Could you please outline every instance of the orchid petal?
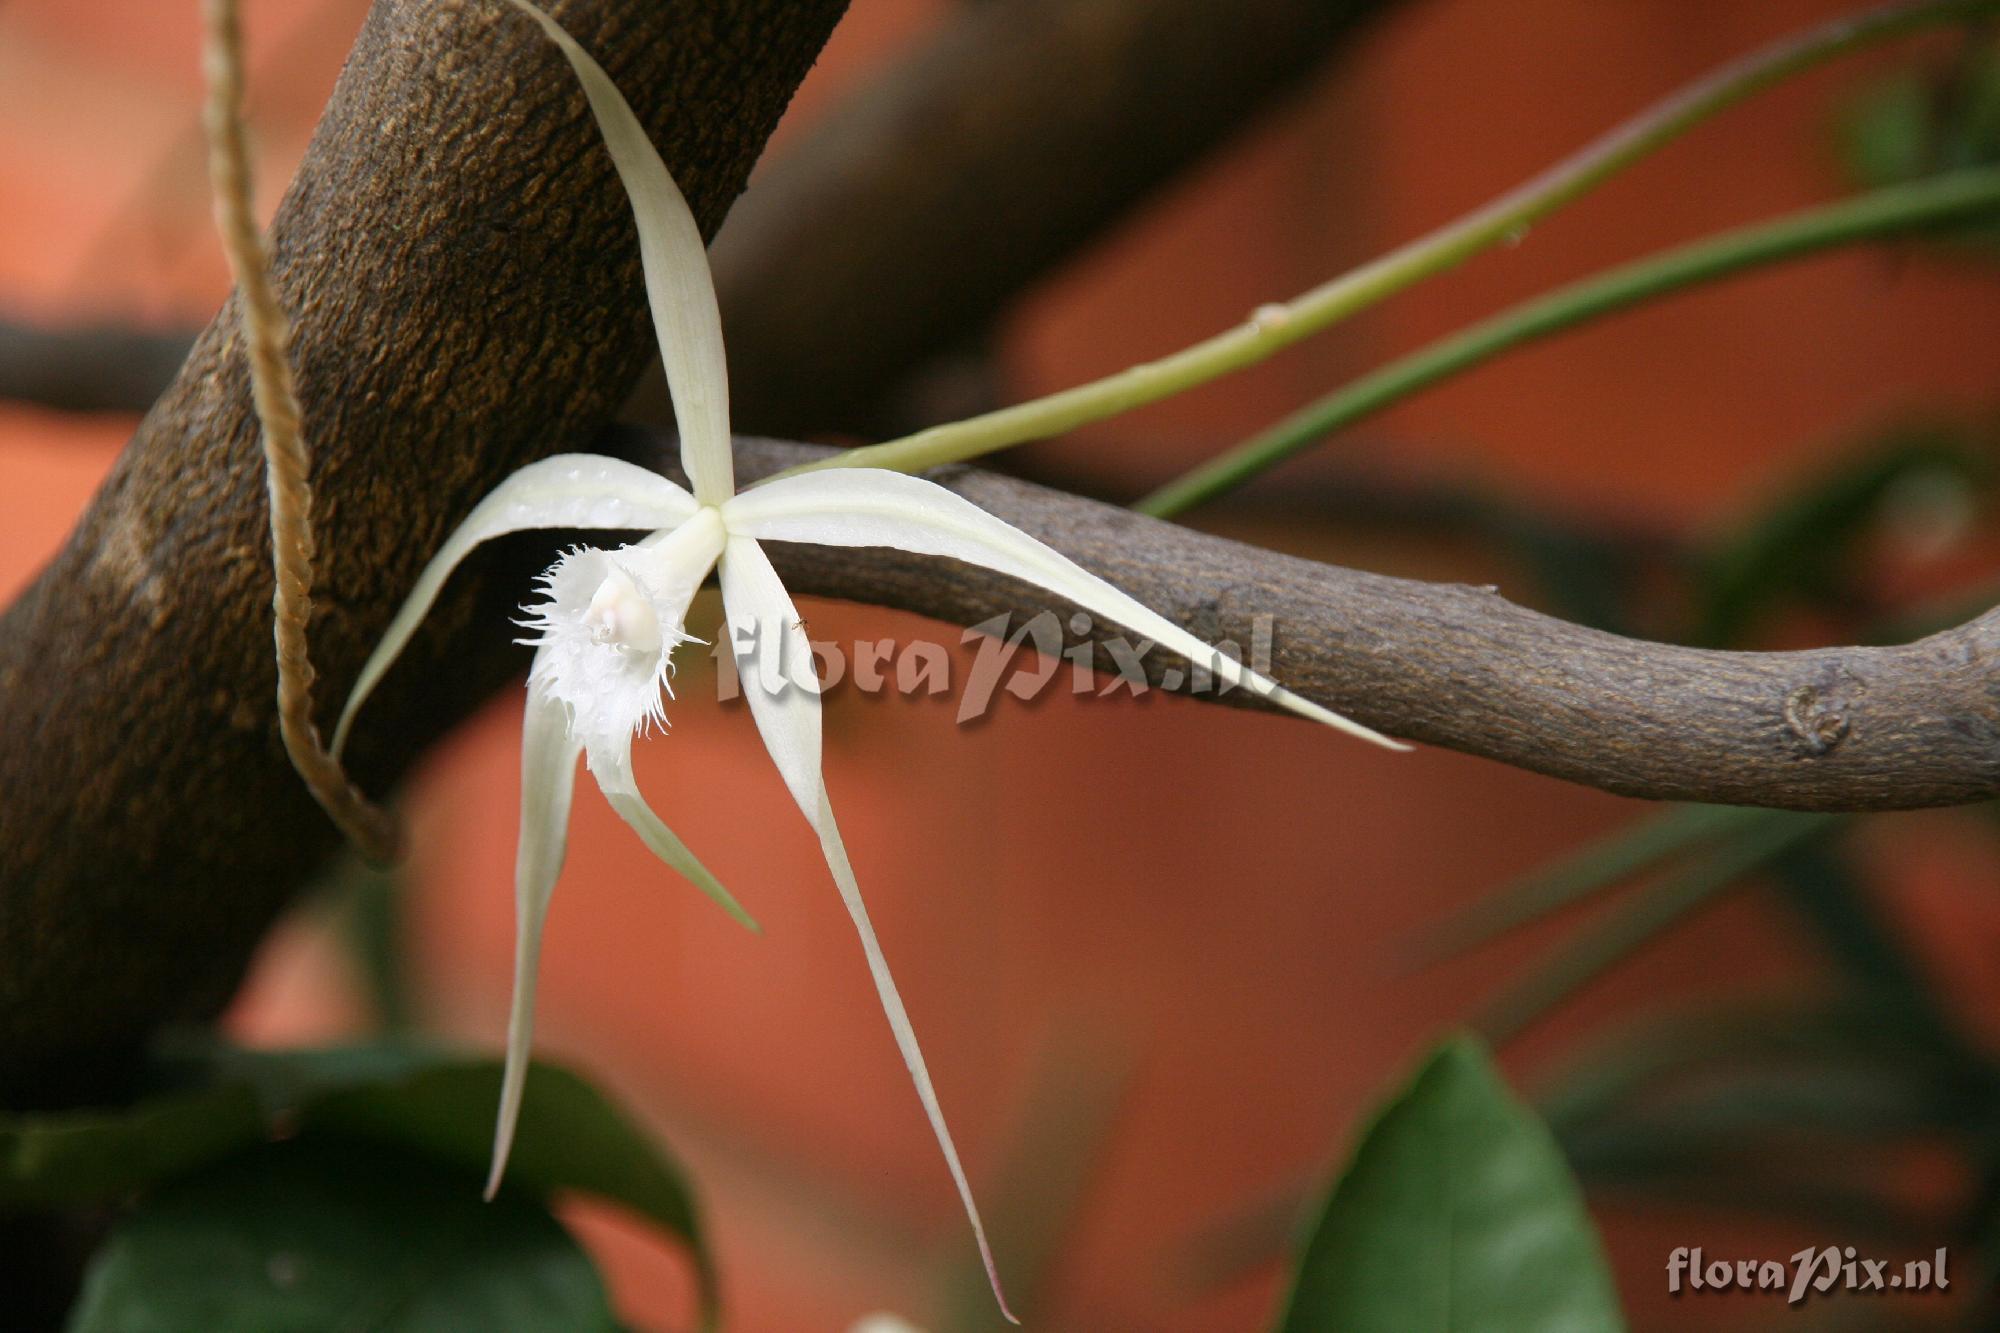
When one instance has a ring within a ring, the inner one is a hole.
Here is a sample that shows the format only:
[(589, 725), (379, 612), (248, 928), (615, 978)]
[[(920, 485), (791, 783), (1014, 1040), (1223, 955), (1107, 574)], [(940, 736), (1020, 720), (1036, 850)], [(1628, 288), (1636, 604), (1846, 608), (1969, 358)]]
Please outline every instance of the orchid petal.
[(698, 500), (717, 505), (734, 491), (726, 366), (719, 315), (703, 238), (680, 190), (627, 102), (600, 65), (553, 20), (527, 0), (509, 1), (536, 20), (573, 66), (629, 199), (638, 229), (645, 280), (680, 435), (682, 461)]
[(564, 859), (579, 743), (572, 739), (562, 704), (530, 689), (523, 730), (521, 812), (516, 868), (517, 934), (513, 990), (500, 1104), (491, 1167), (484, 1194), (491, 1199), (498, 1189), (513, 1142), (530, 1058), (538, 961), (549, 902)]
[(1393, 750), (1410, 748), (1297, 695), (1227, 657), (1192, 634), (1043, 543), (940, 486), (923, 479), (879, 469), (850, 468), (801, 474), (772, 481), (733, 498), (723, 509), (730, 532), (752, 538), (840, 546), (885, 546), (920, 554), (949, 557), (1029, 582), (1143, 635), (1234, 685), (1246, 685), (1291, 711)]
[(590, 749), (589, 767), (607, 801), (657, 857), (697, 887), (747, 929), (761, 933), (758, 923), (652, 810), (637, 787), (628, 735), (623, 742)]
[(332, 753), (339, 757), (359, 709), (409, 641), (456, 566), (481, 543), (517, 531), (546, 528), (655, 529), (677, 525), (696, 512), (697, 504), (684, 488), (658, 474), (622, 460), (591, 454), (567, 454), (550, 457), (517, 470), (485, 497), (450, 536), (428, 564), (358, 676), (333, 736)]
[[(754, 541), (732, 536), (721, 560), (720, 579), (732, 649), (737, 657), (743, 692), (769, 753), (791, 793), (819, 837), (822, 851), (859, 938), (882, 1006), (970, 1222), (996, 1298), (1010, 1322), (1019, 1322), (1007, 1308), (986, 1234), (913, 1029), (869, 917), (830, 806), (823, 780), (821, 718), (818, 684), (810, 668), (810, 646), (793, 603), (764, 552)], [(779, 655), (775, 664), (757, 662), (754, 655), (775, 625)], [(789, 666), (802, 663), (799, 680), (792, 680)], [(776, 666), (775, 684), (762, 673)]]

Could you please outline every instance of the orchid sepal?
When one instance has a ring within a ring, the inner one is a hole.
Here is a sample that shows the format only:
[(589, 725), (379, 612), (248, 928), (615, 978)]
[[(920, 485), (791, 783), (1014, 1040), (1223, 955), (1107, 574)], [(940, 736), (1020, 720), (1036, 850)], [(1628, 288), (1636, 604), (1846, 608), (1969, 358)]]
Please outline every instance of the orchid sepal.
[(1233, 685), (1244, 686), (1295, 713), (1393, 751), (1411, 748), (1296, 694), (1223, 653), (1037, 539), (1004, 522), (955, 493), (925, 479), (879, 469), (850, 468), (795, 474), (742, 492), (724, 507), (731, 533), (763, 539), (836, 546), (882, 546), (918, 554), (948, 557), (1020, 579), (1063, 597), (1087, 611), (1142, 634)]
[(475, 506), (428, 563), (356, 679), (335, 730), (331, 751), (337, 757), (342, 753), (360, 709), (412, 637), (455, 568), (480, 544), (511, 533), (535, 529), (662, 529), (678, 525), (696, 512), (697, 502), (682, 486), (646, 468), (607, 456), (577, 453), (552, 456), (516, 470)]
[(534, 19), (573, 67), (630, 202), (639, 236), (643, 273), (680, 436), (681, 456), (695, 497), (705, 504), (718, 505), (734, 492), (726, 365), (718, 305), (708, 268), (705, 242), (680, 189), (629, 105), (597, 61), (546, 14), (526, 0), (508, 1)]

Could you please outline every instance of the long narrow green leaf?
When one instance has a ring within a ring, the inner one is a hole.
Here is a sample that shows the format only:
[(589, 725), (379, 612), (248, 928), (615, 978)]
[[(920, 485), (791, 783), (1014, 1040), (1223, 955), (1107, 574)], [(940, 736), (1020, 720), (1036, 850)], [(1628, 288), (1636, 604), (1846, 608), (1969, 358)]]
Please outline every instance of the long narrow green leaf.
[(1972, 440), (1940, 429), (1896, 434), (1838, 458), (1788, 487), (1773, 504), (1747, 517), (1705, 555), (1696, 593), (1696, 624), (1689, 641), (1705, 646), (1724, 647), (1743, 644), (1763, 621), (1789, 604), (1825, 600), (1853, 584), (1851, 569), (1866, 555), (1862, 547), (1886, 506), (1912, 483), (1936, 483), (1970, 494), (1993, 475), (1993, 459)]
[(1518, 982), (1488, 1005), (1475, 1026), (1496, 1043), (1510, 1038), (1594, 978), (1785, 851), (1810, 838), (1824, 836), (1841, 826), (1845, 816), (1784, 811), (1760, 811), (1758, 820), (1688, 868), (1642, 888), (1601, 923), (1560, 947), (1547, 963)]
[(1593, 276), (1512, 308), (1398, 360), (1305, 407), (1248, 440), (1162, 486), (1134, 507), (1159, 518), (1173, 516), (1218, 496), (1352, 424), (1412, 394), (1526, 344), (1684, 288), (1840, 245), (1972, 218), (2000, 215), (2000, 170), (1975, 170), (1880, 190), (1759, 225), (1738, 229)]
[(1499, 936), (1572, 907), (1628, 879), (1758, 824), (1769, 812), (1741, 807), (1681, 804), (1648, 817), (1493, 892), (1435, 928), (1413, 948), (1413, 961), (1420, 966), (1465, 953)]
[(1928, 1052), (1911, 1050), (1899, 1021), (1885, 1018), (1875, 998), (1851, 995), (1830, 999), (1709, 1003), (1626, 1025), (1572, 1053), (1536, 1090), (1535, 1104), (1559, 1137), (1649, 1103), (1664, 1090), (1692, 1083), (1712, 1083), (1743, 1069), (1849, 1063), (1929, 1069), (1934, 1059)]
[[(1036, 1327), (1069, 1234), (1075, 1229), (1087, 1190), (1102, 1169), (1137, 1059), (1128, 1044), (1083, 1013), (1060, 1025), (1037, 1053), (1024, 1103), (993, 1171), (986, 1210), (1004, 1284), (1026, 1327)], [(994, 1307), (983, 1264), (974, 1244), (958, 1245), (942, 1282), (941, 1312), (932, 1325), (936, 1333), (998, 1333), (1011, 1327)]]
[(1818, 937), (1871, 1012), (1878, 1027), (1917, 1058), (1988, 1094), (2000, 1089), (2000, 1068), (1958, 1019), (1917, 956), (1898, 935), (1861, 878), (1853, 858), (1823, 844), (1809, 842), (1778, 857), (1772, 870), (1781, 892)]

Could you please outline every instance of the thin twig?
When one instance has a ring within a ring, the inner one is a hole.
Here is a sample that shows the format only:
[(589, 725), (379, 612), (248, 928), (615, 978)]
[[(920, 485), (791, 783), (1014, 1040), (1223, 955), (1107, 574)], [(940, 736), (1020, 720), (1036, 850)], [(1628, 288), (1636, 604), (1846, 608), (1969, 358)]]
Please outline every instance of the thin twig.
[(308, 452), (288, 353), (289, 323), (272, 287), (265, 250), (254, 217), (246, 135), (240, 112), (242, 97), (242, 34), (236, 0), (205, 0), (204, 64), (210, 89), (204, 116), (217, 221), (236, 281), (257, 417), (262, 427), (274, 568), (274, 610), (280, 734), (294, 768), (335, 824), (373, 861), (393, 861), (399, 837), (392, 815), (369, 801), (326, 750), (312, 717), (311, 694), (314, 676), (307, 649), (314, 550)]
[(1162, 486), (1133, 506), (1156, 517), (1172, 517), (1217, 497), (1344, 428), (1438, 382), (1523, 345), (1683, 289), (1718, 281), (1752, 269), (1805, 257), (1833, 248), (1995, 215), (2000, 209), (2000, 169), (1966, 170), (1887, 187), (1755, 225), (1738, 228), (1597, 274), (1527, 301), (1388, 364), (1317, 401)]
[(1523, 238), (1531, 226), (1724, 109), (1828, 59), (1925, 28), (1987, 17), (2000, 10), (2000, 0), (1905, 0), (1823, 24), (1741, 57), (1654, 104), (1539, 175), (1457, 219), (1284, 303), (1261, 305), (1247, 321), (1190, 346), (1092, 382), (895, 440), (851, 449), (815, 467), (878, 467), (914, 471), (970, 460), (1012, 445), (1053, 436), (1177, 394), (1259, 362), (1427, 278), (1437, 275), (1510, 238)]

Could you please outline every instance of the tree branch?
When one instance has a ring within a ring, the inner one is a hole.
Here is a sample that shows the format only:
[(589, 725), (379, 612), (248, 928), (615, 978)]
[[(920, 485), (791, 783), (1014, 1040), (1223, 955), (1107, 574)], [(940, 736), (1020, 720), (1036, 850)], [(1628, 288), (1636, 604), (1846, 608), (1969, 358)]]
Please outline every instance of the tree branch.
[(174, 378), (192, 345), (193, 335), (184, 329), (147, 329), (111, 324), (46, 324), (15, 317), (0, 317), (0, 399), (70, 412), (140, 412), (149, 407)]
[[(0, 623), (0, 705), (10, 729), (0, 756), (0, 1094), (17, 1103), (103, 1093), (102, 1072), (161, 1023), (213, 1013), (274, 914), (334, 844), (332, 829), (291, 772), (276, 735), (262, 467), (233, 318), (210, 327), (54, 564)], [(298, 359), (328, 556), (312, 638), (328, 684), (323, 720), (432, 551), (494, 481), (532, 456), (589, 445), (650, 349), (627, 208), (567, 72), (529, 27), (480, 0), (379, 0), (275, 227), (276, 279), (299, 324)], [(1626, 794), (1836, 809), (1884, 809), (1984, 799), (2000, 784), (2000, 706), (1987, 665), (2000, 633), (1995, 615), (1906, 647), (1763, 655), (1706, 652), (1618, 639), (1529, 613), (1486, 591), (1381, 578), (1270, 554), (1022, 483), (961, 470), (949, 482), (1209, 638), (1251, 642), (1254, 616), (1275, 617), (1274, 674), (1302, 692), (1396, 733)], [(711, 231), (841, 7), (839, 0), (572, 0), (560, 17), (609, 63)], [(382, 792), (452, 724), (524, 665), (508, 619), (550, 540), (504, 542), (462, 574), (376, 697), (349, 756), (357, 779)], [(777, 551), (798, 591), (864, 599), (965, 623), (1043, 608), (1044, 598), (992, 576), (887, 552)], [(804, 446), (744, 441), (744, 473), (754, 476), (814, 456)], [(659, 463), (663, 444), (627, 433), (609, 443)]]
[[(1647, 642), (1584, 628), (1513, 605), (1490, 588), (1417, 582), (1355, 571), (1270, 552), (997, 475), (953, 468), (939, 478), (982, 507), (1029, 531), (1208, 640), (1251, 644), (1257, 616), (1272, 618), (1274, 676), (1295, 691), (1386, 732), (1628, 796), (1823, 810), (1885, 810), (1970, 803), (2000, 794), (2000, 610), (1910, 645), (1783, 652), (1723, 652)], [(796, 592), (881, 604), (968, 626), (1005, 613), (1021, 619), (1053, 607), (1066, 622), (1071, 607), (988, 571), (893, 552), (773, 547), (773, 559)], [(743, 440), (738, 465), (746, 479), (823, 457), (814, 446)], [(666, 446), (628, 437), (622, 447), (657, 467), (668, 461)], [(1155, 685), (1178, 660), (1151, 652), (1144, 662)], [(1119, 636), (1116, 627), (1097, 626), (1090, 641)], [(1115, 670), (1115, 659), (1099, 650), (1098, 668)], [(1262, 706), (1238, 693), (1226, 701)]]
[[(1057, 0), (1014, 0), (959, 8), (919, 49), (841, 105), (765, 169), (733, 213), (712, 254), (730, 347), (734, 402), (748, 426), (790, 436), (863, 429), (883, 418), (896, 391), (942, 350), (979, 338), (1007, 304), (1308, 78), (1339, 48), (1397, 0)], [(171, 330), (65, 329), (0, 318), (0, 397), (71, 410), (144, 410), (172, 378), (191, 335)], [(650, 366), (634, 409), (649, 421), (671, 422), (663, 378)]]
[[(0, 712), (10, 723), (0, 755), (0, 1094), (18, 1102), (92, 1093), (83, 1069), (117, 1068), (117, 1052), (168, 1021), (210, 1015), (228, 996), (269, 920), (333, 845), (331, 830), (284, 759), (275, 724), (269, 557), (260, 450), (235, 315), (226, 306), (139, 431), (59, 556), (0, 622)], [(652, 349), (629, 210), (570, 71), (527, 19), (490, 0), (377, 0), (273, 229), (274, 279), (298, 326), (295, 353), (324, 540), (312, 648), (325, 669), (322, 720), (427, 556), (493, 481), (532, 457), (583, 445), (606, 422)], [(603, 61), (654, 135), (708, 233), (719, 224), (787, 101), (844, 8), (844, 0), (574, 0), (551, 8)], [(355, 766), (375, 790), (506, 673), (504, 614), (518, 588), (483, 604), (470, 584), (439, 622), (456, 633), (431, 639), (380, 717), (405, 735)]]

